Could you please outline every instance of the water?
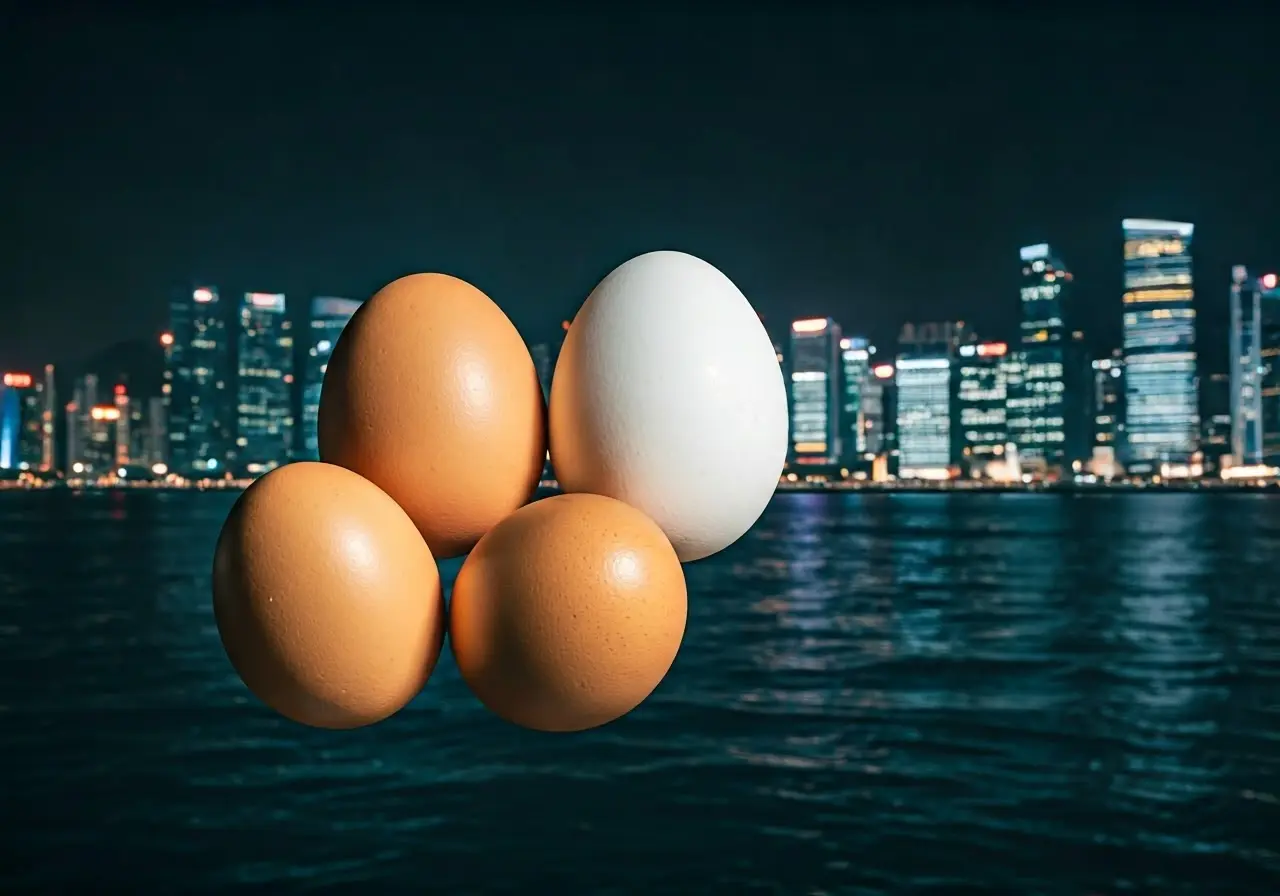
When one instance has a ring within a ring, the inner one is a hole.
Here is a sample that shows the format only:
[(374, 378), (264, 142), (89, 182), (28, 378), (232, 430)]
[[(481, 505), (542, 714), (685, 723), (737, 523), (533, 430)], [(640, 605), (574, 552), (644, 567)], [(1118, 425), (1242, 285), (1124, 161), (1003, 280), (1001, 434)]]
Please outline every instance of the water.
[(222, 656), (209, 607), (209, 564), (216, 531), (234, 495), (130, 492), (97, 494), (0, 493), (0, 794), (0, 892), (212, 891), (233, 885), (278, 893), (329, 889), (389, 893), (753, 893), (1268, 894), (1280, 893), (1280, 499), (1247, 495), (781, 495), (744, 543), (688, 569), (691, 616), (685, 646), (672, 672), (649, 703), (623, 721), (586, 735), (549, 736), (515, 730), (488, 716), (468, 695), (447, 658), (422, 696), (397, 718), (350, 734), (312, 731), (278, 720), (249, 698)]

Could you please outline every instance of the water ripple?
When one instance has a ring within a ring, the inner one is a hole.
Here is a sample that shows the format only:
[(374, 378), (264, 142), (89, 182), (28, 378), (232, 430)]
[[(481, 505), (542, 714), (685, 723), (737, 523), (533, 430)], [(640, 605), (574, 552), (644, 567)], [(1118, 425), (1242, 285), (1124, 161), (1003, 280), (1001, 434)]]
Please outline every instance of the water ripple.
[[(527, 893), (545, 886), (572, 893), (748, 893), (1273, 894), (1280, 891), (1280, 592), (1272, 572), (1280, 547), (1280, 500), (1228, 495), (780, 495), (753, 532), (725, 553), (687, 567), (691, 608), (686, 643), (669, 677), (648, 703), (620, 723), (575, 737), (550, 737), (511, 729), (487, 716), (467, 693), (447, 656), (424, 694), (388, 724), (350, 734), (304, 730), (272, 716), (246, 694), (221, 653), (209, 608), (209, 560), (218, 528), (234, 494), (1, 494), (0, 507), (0, 742), (12, 779), (5, 787), (11, 863), (0, 867), (4, 893), (163, 886), (188, 892), (376, 889), (385, 892)], [(459, 562), (441, 568), (450, 583)]]

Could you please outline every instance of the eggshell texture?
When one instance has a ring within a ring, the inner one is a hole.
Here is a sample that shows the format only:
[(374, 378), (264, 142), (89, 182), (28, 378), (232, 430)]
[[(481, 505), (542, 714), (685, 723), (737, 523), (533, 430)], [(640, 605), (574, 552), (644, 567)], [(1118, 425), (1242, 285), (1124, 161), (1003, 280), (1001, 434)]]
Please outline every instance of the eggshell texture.
[(408, 512), (437, 559), (458, 556), (468, 551), (495, 523), (528, 501), (540, 480), (546, 454), (545, 406), (533, 359), (515, 327), (498, 307), (475, 286), (443, 274), (417, 274), (394, 281), (361, 306), (340, 335), (326, 370), (318, 414), (318, 436), (320, 459), (352, 469), (382, 488)]
[(558, 732), (585, 730), (612, 721), (639, 705), (658, 685), (676, 658), (686, 625), (687, 597), (683, 571), (672, 547), (656, 524), (635, 509), (606, 497), (585, 494), (554, 496), (523, 507), (489, 532), (469, 555), (456, 578), (451, 599), (450, 642), (463, 678), (481, 701), (501, 718), (530, 729)]
[(703, 260), (681, 252), (661, 251), (638, 256), (616, 268), (591, 293), (570, 326), (553, 375), (549, 421), (551, 462), (564, 492), (590, 492), (616, 498), (642, 510), (662, 527), (682, 561), (694, 561), (720, 551), (744, 535), (764, 511), (777, 486), (788, 452), (788, 410), (785, 384), (770, 337), (746, 298), (722, 272)]
[(213, 574), (213, 601), (217, 626), (228, 657), (248, 688), (262, 701), (289, 719), (319, 728), (346, 729), (374, 723), (395, 713), (420, 692), (436, 664), (443, 642), (445, 614), (440, 578), (433, 556), (407, 515), (382, 490), (347, 469), (322, 463), (296, 463), (276, 469), (254, 482), (238, 499), (224, 525), (217, 544)]

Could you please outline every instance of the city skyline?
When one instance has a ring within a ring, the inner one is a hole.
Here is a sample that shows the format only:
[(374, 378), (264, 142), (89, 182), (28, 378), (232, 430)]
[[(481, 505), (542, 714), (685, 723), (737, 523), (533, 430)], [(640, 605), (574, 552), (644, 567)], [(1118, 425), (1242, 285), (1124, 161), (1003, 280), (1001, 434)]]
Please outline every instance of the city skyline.
[[(1153, 37), (1142, 19), (1007, 15), (999, 21), (972, 13), (862, 17), (852, 14), (698, 16), (617, 26), (598, 17), (541, 15), (495, 23), (398, 9), (376, 37), (330, 10), (209, 15), (173, 11), (138, 29), (128, 15), (87, 10), (71, 20), (29, 15), (15, 20), (0, 66), (17, 91), (18, 136), (0, 148), (0, 165), (17, 174), (0, 245), (0, 270), (6, 271), (0, 357), (9, 369), (79, 362), (98, 344), (151, 334), (163, 326), (166, 287), (190, 277), (293, 295), (367, 295), (398, 274), (431, 268), (454, 272), (489, 292), (526, 334), (568, 315), (602, 273), (627, 256), (658, 247), (684, 248), (724, 268), (770, 321), (830, 315), (884, 345), (902, 320), (942, 320), (964, 314), (981, 332), (1006, 333), (1018, 317), (1006, 298), (1019, 282), (1005, 262), (1007, 247), (1047, 240), (1071, 262), (1096, 352), (1119, 343), (1120, 324), (1109, 311), (1121, 286), (1113, 221), (1132, 214), (1197, 222), (1197, 277), (1204, 285), (1227, 281), (1232, 264), (1266, 267), (1280, 238), (1268, 198), (1280, 192), (1269, 154), (1276, 126), (1263, 114), (1237, 115), (1225, 140), (1223, 109), (1260, 109), (1277, 90), (1278, 72), (1228, 39), (1239, 31), (1171, 17), (1159, 33), (1161, 52), (1179, 60), (1160, 91), (1123, 91)], [(1225, 295), (1202, 290), (1205, 346), (1225, 345)], [(1026, 34), (1051, 31), (1057, 55), (1053, 66), (1026, 65)], [(199, 60), (240, 56), (259, 60), (249, 68), (210, 67)], [(421, 61), (411, 35), (437, 34), (438, 50)], [(315, 64), (356, 57), (362, 65)]]
[[(841, 468), (841, 475), (935, 479), (1032, 475), (1040, 478), (1122, 468), (1142, 476), (1174, 468), (1215, 470), (1218, 455), (1232, 453), (1246, 466), (1280, 456), (1280, 412), (1262, 396), (1280, 393), (1280, 370), (1268, 360), (1280, 353), (1280, 315), (1269, 300), (1280, 297), (1275, 274), (1232, 268), (1231, 354), (1239, 360), (1228, 374), (1202, 368), (1197, 337), (1192, 223), (1127, 217), (1120, 222), (1124, 242), (1123, 346), (1100, 359), (1087, 349), (1075, 302), (1075, 275), (1051, 243), (1020, 246), (1019, 324), (1013, 334), (979, 333), (966, 322), (908, 322), (884, 352), (831, 317), (792, 320), (785, 343), (774, 343), (789, 384), (792, 469)], [(122, 381), (112, 387), (115, 405), (98, 403), (103, 385), (93, 373), (77, 377), (65, 410), (65, 466), (75, 473), (142, 465), (188, 475), (258, 475), (283, 462), (316, 458), (315, 415), (328, 355), (361, 300), (320, 296), (300, 304), (279, 293), (244, 292), (227, 302), (220, 286), (210, 283), (178, 291), (170, 303), (169, 328), (159, 339), (166, 357), (162, 395), (131, 394)], [(0, 396), (0, 467), (48, 470), (55, 450), (57, 412), (53, 368), (46, 364), (41, 382), (27, 373), (7, 372)], [(560, 338), (528, 344), (544, 390), (549, 390)], [(1256, 428), (1255, 452), (1234, 450)], [(295, 317), (305, 338), (294, 345)]]

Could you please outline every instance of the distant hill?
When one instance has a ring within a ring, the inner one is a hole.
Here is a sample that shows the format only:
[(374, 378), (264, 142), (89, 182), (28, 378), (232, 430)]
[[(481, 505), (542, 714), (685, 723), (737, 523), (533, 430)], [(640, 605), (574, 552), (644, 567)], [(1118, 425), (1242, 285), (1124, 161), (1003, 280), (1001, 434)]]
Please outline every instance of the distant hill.
[(164, 363), (164, 350), (156, 340), (134, 339), (116, 343), (96, 353), (79, 364), (64, 365), (58, 370), (57, 381), (59, 392), (67, 396), (75, 379), (89, 373), (97, 374), (101, 383), (108, 388), (118, 383), (124, 383), (132, 396), (143, 398), (159, 395), (163, 381)]

